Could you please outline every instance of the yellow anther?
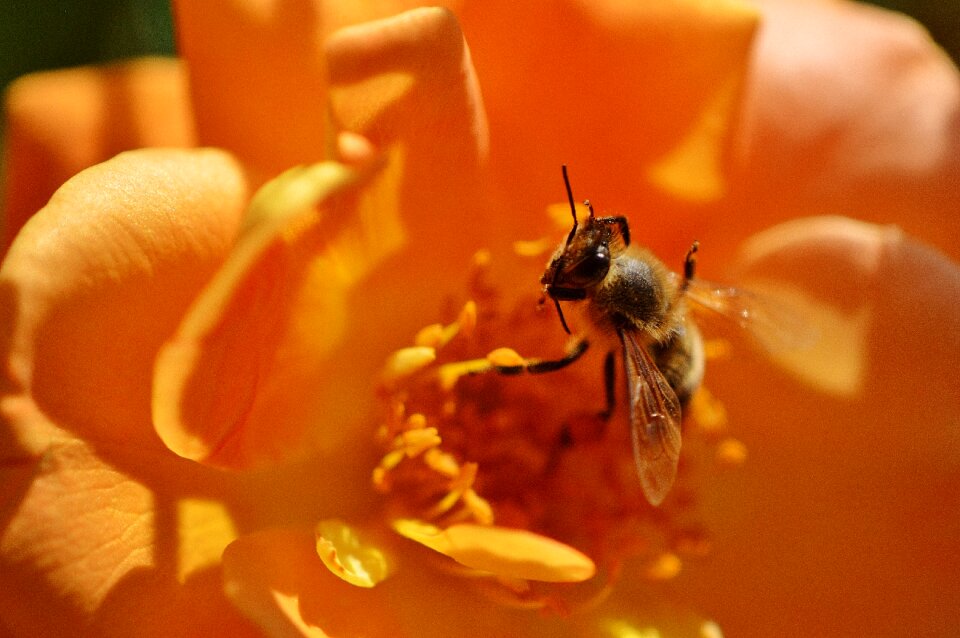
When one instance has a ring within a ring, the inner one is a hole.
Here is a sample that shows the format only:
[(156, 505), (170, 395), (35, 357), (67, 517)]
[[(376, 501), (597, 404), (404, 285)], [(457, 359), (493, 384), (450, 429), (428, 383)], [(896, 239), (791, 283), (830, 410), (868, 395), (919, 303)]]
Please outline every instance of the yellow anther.
[(426, 416), (422, 413), (413, 413), (408, 417), (404, 423), (404, 430), (408, 431), (425, 428), (427, 423)]
[(526, 365), (526, 360), (514, 350), (505, 347), (501, 347), (494, 350), (487, 354), (486, 359), (490, 364), (500, 367), (521, 367)]
[(383, 381), (388, 385), (413, 374), (433, 362), (436, 358), (436, 351), (433, 347), (416, 346), (399, 349), (389, 357), (382, 374)]
[(441, 444), (441, 439), (436, 428), (432, 427), (425, 427), (414, 430), (410, 430), (402, 433), (398, 438), (398, 448), (402, 447), (407, 457), (410, 458), (417, 456), (429, 449), (436, 447)]
[(424, 455), (423, 460), (428, 467), (439, 474), (451, 478), (458, 476), (460, 472), (460, 468), (459, 464), (453, 456), (436, 448), (430, 448)]
[(414, 344), (418, 347), (423, 347), (436, 348), (441, 346), (442, 342), (444, 329), (443, 325), (439, 323), (434, 323), (423, 328), (414, 336)]

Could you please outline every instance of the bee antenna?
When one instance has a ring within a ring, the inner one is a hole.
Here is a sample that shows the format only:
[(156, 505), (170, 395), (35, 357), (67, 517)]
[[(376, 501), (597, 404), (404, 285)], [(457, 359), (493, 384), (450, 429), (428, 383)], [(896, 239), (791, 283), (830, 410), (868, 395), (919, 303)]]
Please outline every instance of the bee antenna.
[(564, 330), (567, 334), (572, 334), (566, 322), (558, 299), (554, 298), (554, 302), (562, 326)]
[[(571, 214), (573, 219), (573, 225), (566, 241), (566, 245), (569, 246), (572, 241), (578, 227), (578, 222), (576, 212), (576, 208), (571, 186), (568, 175), (567, 167), (564, 163), (562, 166), (562, 174), (571, 210)], [(592, 215), (592, 208), (591, 210), (591, 217)]]

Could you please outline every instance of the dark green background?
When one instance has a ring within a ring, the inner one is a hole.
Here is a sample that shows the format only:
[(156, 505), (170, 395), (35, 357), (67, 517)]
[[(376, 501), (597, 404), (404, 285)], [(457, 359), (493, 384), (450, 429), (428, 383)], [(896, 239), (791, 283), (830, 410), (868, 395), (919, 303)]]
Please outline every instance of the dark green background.
[[(171, 54), (174, 48), (169, 0), (0, 0), (0, 89), (18, 76), (36, 70), (57, 68), (130, 57), (145, 54)], [(960, 60), (960, 0), (875, 0), (875, 3), (910, 14), (926, 25), (936, 39), (956, 60)]]

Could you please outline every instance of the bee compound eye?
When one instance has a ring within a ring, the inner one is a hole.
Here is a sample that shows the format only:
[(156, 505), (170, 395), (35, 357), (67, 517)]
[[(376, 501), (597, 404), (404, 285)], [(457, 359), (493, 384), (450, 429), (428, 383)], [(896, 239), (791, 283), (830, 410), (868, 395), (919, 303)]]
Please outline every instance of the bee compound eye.
[(571, 284), (575, 284), (582, 287), (593, 285), (600, 282), (606, 275), (610, 266), (610, 256), (608, 247), (605, 245), (601, 245), (586, 255), (574, 267), (570, 273), (569, 280)]

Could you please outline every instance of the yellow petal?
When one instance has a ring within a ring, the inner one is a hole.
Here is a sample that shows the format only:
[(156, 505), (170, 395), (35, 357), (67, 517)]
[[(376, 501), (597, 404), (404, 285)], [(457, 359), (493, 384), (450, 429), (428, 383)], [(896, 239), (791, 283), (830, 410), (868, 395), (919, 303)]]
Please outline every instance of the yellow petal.
[(592, 578), (595, 573), (595, 566), (591, 559), (579, 551), (556, 540), (524, 530), (467, 524), (456, 525), (443, 529), (419, 521), (408, 519), (393, 520), (393, 527), (399, 534), (449, 557), (466, 566), (501, 576), (548, 582), (580, 582)]

